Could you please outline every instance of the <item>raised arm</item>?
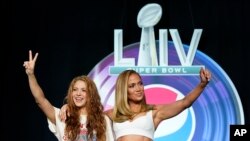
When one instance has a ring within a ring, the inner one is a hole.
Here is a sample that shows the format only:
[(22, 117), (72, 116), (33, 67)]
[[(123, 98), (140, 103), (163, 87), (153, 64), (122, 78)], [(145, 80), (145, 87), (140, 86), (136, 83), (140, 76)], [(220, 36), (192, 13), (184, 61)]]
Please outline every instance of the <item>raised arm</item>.
[(28, 80), (31, 92), (33, 96), (34, 97), (36, 102), (43, 112), (44, 112), (48, 119), (54, 123), (55, 123), (55, 113), (53, 105), (47, 100), (43, 92), (43, 91), (38, 83), (34, 73), (35, 65), (38, 55), (38, 53), (35, 54), (34, 59), (32, 56), (32, 51), (29, 51), (29, 61), (25, 61), (23, 65), (25, 67), (25, 71), (28, 77)]
[(201, 94), (209, 82), (211, 78), (211, 73), (207, 70), (203, 68), (201, 68), (200, 73), (200, 83), (187, 95), (182, 99), (172, 103), (168, 104), (155, 106), (154, 122), (155, 122), (156, 127), (157, 127), (159, 123), (163, 120), (173, 117), (177, 115), (187, 108), (189, 108)]

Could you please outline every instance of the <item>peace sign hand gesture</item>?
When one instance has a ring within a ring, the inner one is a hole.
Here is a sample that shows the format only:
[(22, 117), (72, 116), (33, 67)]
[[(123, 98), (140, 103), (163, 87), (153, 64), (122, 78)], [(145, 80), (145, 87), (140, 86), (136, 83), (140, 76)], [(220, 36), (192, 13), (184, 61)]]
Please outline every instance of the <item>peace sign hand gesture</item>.
[(24, 61), (23, 67), (24, 65), (27, 76), (28, 75), (34, 74), (34, 70), (36, 61), (38, 56), (38, 53), (35, 54), (34, 59), (32, 56), (32, 52), (33, 51), (29, 50), (29, 61)]

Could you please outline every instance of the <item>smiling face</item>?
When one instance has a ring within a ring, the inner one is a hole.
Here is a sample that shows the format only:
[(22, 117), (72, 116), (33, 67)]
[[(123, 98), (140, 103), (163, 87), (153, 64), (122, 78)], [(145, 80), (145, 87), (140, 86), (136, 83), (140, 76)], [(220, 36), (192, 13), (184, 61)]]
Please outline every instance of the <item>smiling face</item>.
[(76, 81), (76, 82), (73, 87), (72, 96), (72, 98), (74, 102), (77, 107), (84, 107), (86, 105), (87, 99), (87, 87), (85, 82), (81, 80), (80, 80)]
[(142, 101), (144, 97), (144, 86), (141, 79), (137, 74), (134, 73), (130, 75), (128, 81), (128, 99), (130, 102), (134, 102), (137, 103)]

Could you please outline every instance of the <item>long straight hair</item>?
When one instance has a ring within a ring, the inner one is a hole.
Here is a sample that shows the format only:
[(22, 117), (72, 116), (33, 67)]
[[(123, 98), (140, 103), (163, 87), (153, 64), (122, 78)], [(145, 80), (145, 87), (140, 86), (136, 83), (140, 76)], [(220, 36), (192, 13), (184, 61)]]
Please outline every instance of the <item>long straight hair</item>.
[[(135, 74), (139, 76), (141, 80), (141, 76), (136, 71), (132, 70), (125, 70), (119, 75), (116, 81), (115, 92), (115, 103), (113, 111), (113, 120), (116, 122), (121, 122), (132, 119), (135, 114), (130, 108), (128, 101), (128, 81), (131, 74)], [(153, 109), (153, 106), (146, 103), (146, 101), (145, 94), (143, 98), (143, 99), (140, 104), (141, 104), (141, 108), (140, 112), (145, 112), (149, 110)]]

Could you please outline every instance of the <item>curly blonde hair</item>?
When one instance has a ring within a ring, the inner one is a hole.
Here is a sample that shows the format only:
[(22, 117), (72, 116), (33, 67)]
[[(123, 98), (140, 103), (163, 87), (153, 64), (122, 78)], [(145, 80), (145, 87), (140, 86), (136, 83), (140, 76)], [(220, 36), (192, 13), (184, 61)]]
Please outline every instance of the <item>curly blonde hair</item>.
[(78, 135), (80, 132), (80, 124), (81, 126), (80, 119), (80, 111), (79, 113), (80, 108), (76, 106), (73, 100), (72, 95), (73, 88), (74, 84), (78, 81), (82, 81), (86, 83), (87, 99), (86, 105), (87, 115), (87, 123), (86, 127), (88, 131), (88, 139), (92, 139), (94, 135), (94, 132), (96, 132), (96, 137), (98, 141), (105, 141), (106, 137), (105, 132), (106, 128), (106, 124), (105, 119), (103, 112), (103, 106), (101, 102), (101, 99), (96, 86), (93, 80), (91, 80), (88, 76), (82, 75), (83, 76), (78, 76), (73, 79), (70, 84), (68, 90), (66, 98), (65, 96), (65, 101), (68, 105), (68, 109), (70, 113), (70, 116), (68, 116), (65, 122), (66, 123), (65, 132), (66, 135), (69, 140), (73, 141), (77, 139)]

